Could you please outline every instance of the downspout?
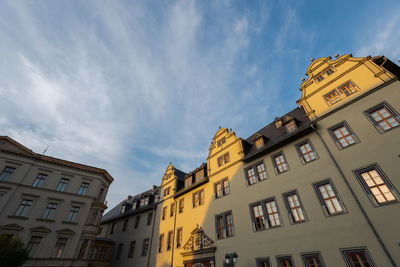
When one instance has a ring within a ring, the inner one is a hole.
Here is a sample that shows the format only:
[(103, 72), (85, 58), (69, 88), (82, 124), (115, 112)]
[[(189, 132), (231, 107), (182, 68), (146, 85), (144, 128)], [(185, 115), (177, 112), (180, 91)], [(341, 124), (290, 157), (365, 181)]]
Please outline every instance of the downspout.
[(315, 124), (311, 124), (311, 126), (314, 131), (318, 136), (323, 144), (335, 166), (339, 172), (341, 176), (348, 188), (356, 203), (371, 229), (373, 233), (382, 247), (386, 255), (393, 266), (394, 267), (396, 267), (394, 260), (387, 249), (372, 222), (369, 218), (366, 212), (362, 206), (359, 200), (351, 187), (342, 170), (329, 149), (327, 145), (320, 134), (317, 130)]
[(173, 267), (174, 252), (175, 242), (175, 234), (176, 222), (177, 206), (177, 201), (178, 200), (174, 199), (174, 204), (175, 202), (174, 209), (174, 225), (173, 230), (172, 247), (171, 263), (171, 267)]
[(154, 205), (153, 210), (153, 222), (151, 235), (149, 247), (150, 249), (149, 248), (149, 253), (147, 263), (147, 267), (149, 267), (150, 257), (152, 249), (151, 250), (152, 246), (153, 236), (155, 223), (156, 213), (157, 208), (158, 204), (158, 203)]

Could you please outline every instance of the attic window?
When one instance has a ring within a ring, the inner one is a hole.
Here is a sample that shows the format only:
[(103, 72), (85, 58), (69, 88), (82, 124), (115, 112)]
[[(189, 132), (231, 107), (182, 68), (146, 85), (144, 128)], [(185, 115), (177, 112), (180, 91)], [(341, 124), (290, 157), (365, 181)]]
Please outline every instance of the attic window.
[(297, 128), (295, 123), (293, 119), (292, 121), (291, 121), (285, 125), (287, 132), (287, 133), (291, 133), (295, 131), (296, 131)]
[(125, 213), (127, 204), (125, 203), (122, 205), (121, 214)]
[(146, 198), (142, 198), (140, 202), (140, 207), (142, 207), (148, 205), (149, 201), (149, 197), (144, 197)]
[(316, 74), (314, 78), (317, 82), (321, 82), (325, 78), (329, 76), (333, 73), (334, 73), (334, 70), (332, 66), (330, 66), (326, 68), (317, 74)]
[(282, 122), (283, 121), (279, 120), (275, 122), (275, 126), (276, 128), (280, 128), (282, 126)]
[(217, 141), (217, 146), (219, 147), (223, 145), (225, 142), (226, 144), (226, 137), (224, 137), (220, 139)]
[(255, 142), (256, 148), (259, 149), (264, 146), (264, 143), (263, 138), (258, 138)]
[(192, 185), (192, 176), (191, 176), (185, 179), (185, 187), (188, 187)]
[(195, 181), (198, 182), (202, 179), (204, 178), (204, 170), (201, 170), (197, 172), (195, 176)]

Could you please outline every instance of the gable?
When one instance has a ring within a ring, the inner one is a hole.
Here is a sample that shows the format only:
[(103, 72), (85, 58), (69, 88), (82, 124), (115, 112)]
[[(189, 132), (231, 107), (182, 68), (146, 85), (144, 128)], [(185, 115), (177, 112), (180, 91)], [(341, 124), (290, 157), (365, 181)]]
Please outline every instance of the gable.
[(21, 153), (31, 155), (35, 153), (21, 144), (12, 139), (7, 136), (0, 136), (0, 149), (6, 150), (9, 151)]

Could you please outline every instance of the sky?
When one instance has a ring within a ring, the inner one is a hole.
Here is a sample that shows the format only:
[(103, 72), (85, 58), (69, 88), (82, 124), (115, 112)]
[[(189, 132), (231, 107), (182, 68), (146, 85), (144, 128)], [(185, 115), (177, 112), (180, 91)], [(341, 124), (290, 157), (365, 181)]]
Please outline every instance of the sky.
[(41, 154), (48, 145), (47, 155), (106, 169), (115, 179), (108, 193), (108, 206), (112, 207), (130, 195), (134, 195), (161, 184), (161, 179), (170, 161), (177, 168), (185, 172), (190, 172), (206, 161), (209, 145), (218, 127), (232, 128), (238, 137), (246, 138), (273, 120), (296, 107), (296, 100), (300, 98), (300, 84), (311, 58), (317, 58), (351, 53), (356, 57), (384, 55), (398, 64), (400, 59), (400, 1), (305, 1), (301, 0), (257, 1), (143, 1), (12, 1), (0, 1), (0, 135), (7, 135), (36, 152)]

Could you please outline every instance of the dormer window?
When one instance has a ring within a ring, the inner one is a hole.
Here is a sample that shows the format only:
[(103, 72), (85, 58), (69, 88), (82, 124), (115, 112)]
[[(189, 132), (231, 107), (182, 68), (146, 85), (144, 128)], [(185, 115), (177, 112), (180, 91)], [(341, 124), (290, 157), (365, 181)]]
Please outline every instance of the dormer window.
[(287, 132), (287, 133), (291, 133), (295, 131), (296, 131), (297, 128), (295, 123), (293, 119), (292, 121), (291, 121), (285, 125)]
[(147, 206), (149, 202), (149, 197), (144, 197), (146, 198), (142, 198), (140, 202), (140, 207)]
[(226, 137), (224, 137), (220, 139), (217, 141), (217, 146), (219, 147), (223, 145), (225, 142), (226, 144)]
[(138, 201), (136, 200), (132, 202), (132, 209), (136, 209), (137, 207)]
[(282, 122), (283, 121), (279, 120), (275, 122), (275, 126), (276, 128), (280, 128), (282, 126)]
[(204, 178), (204, 170), (201, 170), (197, 172), (195, 176), (195, 179), (196, 183), (200, 181), (200, 180)]
[(185, 179), (185, 188), (191, 186), (192, 184), (192, 176), (191, 176)]
[(127, 205), (125, 202), (122, 206), (121, 210), (121, 214), (125, 213)]
[(264, 142), (262, 137), (260, 138), (255, 141), (256, 148), (259, 149), (263, 147), (264, 146)]

